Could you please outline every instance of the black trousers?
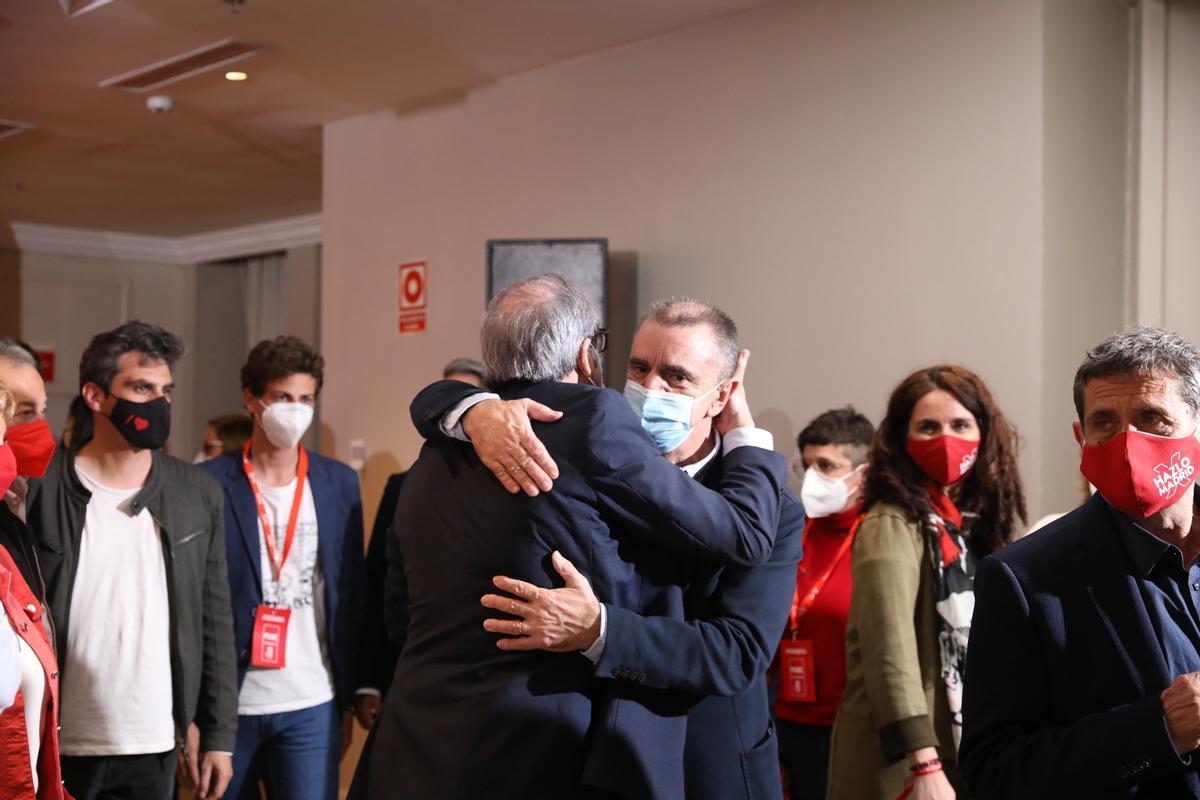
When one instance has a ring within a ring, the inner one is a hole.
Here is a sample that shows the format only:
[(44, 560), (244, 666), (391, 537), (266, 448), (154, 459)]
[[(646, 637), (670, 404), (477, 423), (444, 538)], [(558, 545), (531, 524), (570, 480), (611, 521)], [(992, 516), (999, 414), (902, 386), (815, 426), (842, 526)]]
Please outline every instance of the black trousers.
[(115, 756), (63, 756), (61, 760), (64, 783), (69, 793), (77, 800), (171, 800), (175, 783), (176, 763), (176, 750), (163, 753)]
[(779, 733), (780, 756), (790, 780), (789, 800), (825, 800), (832, 727), (806, 725), (784, 720), (776, 720)]

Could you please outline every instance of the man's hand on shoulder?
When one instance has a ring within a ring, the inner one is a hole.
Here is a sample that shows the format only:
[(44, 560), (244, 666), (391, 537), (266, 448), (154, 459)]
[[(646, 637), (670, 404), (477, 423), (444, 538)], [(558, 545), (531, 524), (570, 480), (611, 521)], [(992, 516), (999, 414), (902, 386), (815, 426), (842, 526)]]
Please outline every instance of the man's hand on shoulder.
[(552, 489), (552, 482), (559, 474), (557, 466), (533, 431), (529, 420), (553, 422), (561, 418), (562, 413), (529, 399), (510, 400), (487, 400), (479, 403), (467, 411), (461, 422), (463, 431), (470, 439), (482, 463), (495, 474), (507, 491), (514, 494), (523, 491), (531, 497)]
[(490, 632), (506, 634), (514, 638), (501, 638), (496, 645), (504, 650), (544, 650), (554, 652), (574, 652), (588, 650), (600, 635), (600, 605), (587, 580), (566, 558), (556, 551), (552, 556), (553, 565), (566, 582), (563, 588), (547, 589), (503, 576), (496, 577), (493, 581), (497, 588), (517, 597), (489, 594), (482, 597), (482, 605), (511, 615), (517, 619), (487, 619), (483, 627)]
[(750, 354), (750, 350), (741, 350), (738, 355), (737, 364), (734, 374), (731, 379), (732, 389), (729, 399), (725, 406), (714, 421), (718, 433), (722, 436), (727, 435), (729, 431), (741, 427), (755, 427), (753, 418), (749, 409), (744, 383), (745, 372)]
[(1168, 730), (1177, 753), (1182, 756), (1200, 747), (1200, 673), (1195, 672), (1178, 676), (1161, 695), (1162, 704)]

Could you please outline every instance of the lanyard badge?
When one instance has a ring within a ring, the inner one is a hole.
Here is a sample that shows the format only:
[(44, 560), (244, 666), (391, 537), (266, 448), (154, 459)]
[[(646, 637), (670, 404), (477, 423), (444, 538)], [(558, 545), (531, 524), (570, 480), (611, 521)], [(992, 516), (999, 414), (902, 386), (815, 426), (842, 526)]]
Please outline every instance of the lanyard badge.
[(288, 625), (291, 613), (290, 609), (259, 605), (256, 610), (255, 622), (252, 635), (250, 664), (254, 667), (276, 669), (286, 667), (286, 649)]
[[(858, 528), (857, 522), (844, 540), (826, 569), (819, 575), (802, 597), (797, 584), (789, 617), (790, 638), (781, 642), (779, 652), (781, 685), (779, 697), (785, 702), (804, 703), (815, 703), (817, 699), (814, 640), (798, 638), (799, 621), (812, 607), (828, 583), (837, 567), (850, 550)], [(802, 543), (802, 552), (806, 551), (808, 527), (806, 527)]]
[[(304, 448), (299, 448), (296, 488), (289, 517), (282, 553), (277, 557), (272, 526), (258, 485), (254, 478), (250, 455), (250, 441), (243, 447), (243, 467), (255, 500), (274, 581), (279, 582), (282, 570), (291, 551), (295, 536), (308, 468), (308, 457)], [(277, 669), (285, 667), (287, 634), (292, 610), (264, 604), (257, 606), (252, 636), (250, 664), (256, 667)]]

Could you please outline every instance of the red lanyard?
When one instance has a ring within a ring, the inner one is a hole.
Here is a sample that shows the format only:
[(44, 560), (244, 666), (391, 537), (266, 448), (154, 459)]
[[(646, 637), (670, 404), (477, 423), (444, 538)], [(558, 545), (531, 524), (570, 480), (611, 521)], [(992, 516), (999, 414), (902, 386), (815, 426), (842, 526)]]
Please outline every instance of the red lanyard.
[[(798, 629), (799, 620), (811, 609), (819, 595), (823, 590), (841, 561), (849, 551), (861, 522), (861, 517), (854, 524), (840, 546), (833, 559), (824, 571), (813, 583), (806, 594), (801, 598), (799, 585), (797, 584), (790, 613), (790, 629), (794, 634)], [(805, 526), (802, 536), (802, 552), (807, 553), (808, 536), (812, 523)]]
[(303, 447), (299, 447), (296, 487), (291, 509), (281, 558), (277, 559), (273, 531), (259, 488), (253, 476), (253, 469), (249, 455), (251, 442), (247, 441), (243, 448), (243, 465), (246, 476), (254, 496), (275, 581), (279, 582), (282, 569), (287, 559), (293, 544), (301, 505), (303, 500), (304, 487), (308, 468), (308, 459), (306, 451)]

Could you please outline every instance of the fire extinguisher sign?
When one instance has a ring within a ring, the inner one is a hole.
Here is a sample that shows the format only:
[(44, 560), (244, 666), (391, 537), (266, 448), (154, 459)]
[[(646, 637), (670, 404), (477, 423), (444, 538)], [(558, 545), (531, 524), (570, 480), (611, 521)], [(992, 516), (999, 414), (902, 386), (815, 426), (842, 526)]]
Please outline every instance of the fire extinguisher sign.
[(417, 334), (426, 331), (427, 319), (427, 266), (424, 261), (401, 264), (398, 268), (398, 334), (403, 335)]

